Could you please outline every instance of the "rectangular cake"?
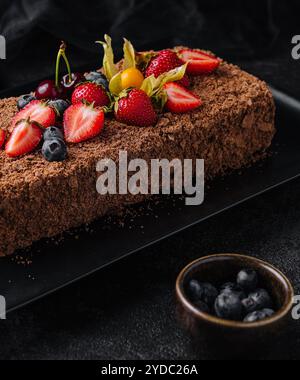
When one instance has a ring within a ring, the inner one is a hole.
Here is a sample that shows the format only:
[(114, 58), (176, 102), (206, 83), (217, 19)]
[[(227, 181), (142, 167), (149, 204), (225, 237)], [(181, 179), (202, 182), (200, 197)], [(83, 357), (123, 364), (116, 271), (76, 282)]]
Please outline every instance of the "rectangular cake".
[[(66, 161), (52, 163), (45, 161), (38, 151), (16, 159), (8, 158), (4, 151), (0, 151), (0, 256), (10, 255), (18, 249), (22, 249), (43, 238), (53, 237), (65, 231), (89, 222), (134, 203), (142, 202), (147, 196), (118, 195), (102, 196), (97, 193), (96, 182), (99, 175), (96, 171), (96, 164), (101, 159), (110, 158), (118, 162), (119, 150), (126, 150), (130, 159), (141, 158), (149, 161), (153, 158), (180, 159), (204, 159), (206, 180), (248, 165), (262, 158), (272, 142), (275, 132), (275, 108), (272, 95), (266, 84), (231, 64), (223, 63), (212, 75), (193, 77), (191, 88), (203, 101), (203, 106), (193, 112), (181, 115), (162, 113), (156, 126), (148, 128), (128, 126), (108, 117), (102, 134), (94, 139), (83, 143), (69, 146), (69, 156)], [(0, 127), (11, 133), (12, 118), (17, 113), (16, 98), (0, 99)]]

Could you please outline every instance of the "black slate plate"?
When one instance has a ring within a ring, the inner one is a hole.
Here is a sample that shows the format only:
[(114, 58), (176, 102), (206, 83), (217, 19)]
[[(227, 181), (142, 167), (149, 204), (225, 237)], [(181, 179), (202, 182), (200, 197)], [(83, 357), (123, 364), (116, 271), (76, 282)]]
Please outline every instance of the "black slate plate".
[[(21, 257), (0, 259), (0, 294), (6, 297), (8, 312), (23, 306), (95, 272), (108, 265), (187, 228), (260, 194), (294, 179), (300, 175), (300, 102), (278, 91), (273, 90), (277, 105), (277, 126), (278, 132), (272, 148), (273, 156), (253, 167), (212, 182), (206, 196), (204, 205), (197, 207), (185, 207), (183, 200), (166, 198), (159, 204), (146, 204), (139, 207), (139, 216), (126, 218), (125, 226), (120, 226), (110, 219), (100, 220), (91, 225), (92, 233), (82, 229), (64, 237), (61, 242), (43, 241), (35, 244), (29, 252), (20, 252), (19, 256), (29, 257), (33, 264), (23, 266)], [(25, 93), (28, 88), (34, 88), (31, 83), (29, 86), (8, 91), (0, 94), (0, 98), (15, 94)]]

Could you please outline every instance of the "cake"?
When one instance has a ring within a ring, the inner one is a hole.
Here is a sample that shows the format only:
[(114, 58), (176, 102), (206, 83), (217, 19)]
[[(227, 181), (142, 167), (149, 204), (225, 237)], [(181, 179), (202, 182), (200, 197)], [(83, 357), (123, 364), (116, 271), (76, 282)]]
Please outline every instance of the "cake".
[[(132, 204), (143, 202), (148, 196), (118, 195), (101, 196), (97, 193), (96, 186), (97, 177), (96, 164), (100, 159), (109, 158), (118, 162), (119, 150), (127, 150), (129, 158), (142, 158), (148, 162), (153, 158), (204, 159), (206, 180), (210, 180), (216, 177), (249, 165), (264, 157), (266, 151), (270, 146), (275, 133), (275, 108), (272, 94), (265, 83), (233, 65), (223, 62), (211, 75), (191, 76), (190, 90), (202, 99), (202, 106), (189, 113), (177, 114), (165, 111), (161, 113), (155, 126), (145, 128), (124, 124), (109, 115), (105, 121), (105, 127), (99, 136), (81, 143), (68, 145), (68, 159), (62, 162), (47, 162), (37, 149), (25, 155), (13, 159), (7, 156), (4, 150), (0, 151), (0, 256), (10, 255), (17, 250), (31, 246), (33, 242), (56, 235), (127, 207)], [(17, 98), (0, 99), (0, 127), (8, 133), (12, 133), (12, 121), (17, 111)]]

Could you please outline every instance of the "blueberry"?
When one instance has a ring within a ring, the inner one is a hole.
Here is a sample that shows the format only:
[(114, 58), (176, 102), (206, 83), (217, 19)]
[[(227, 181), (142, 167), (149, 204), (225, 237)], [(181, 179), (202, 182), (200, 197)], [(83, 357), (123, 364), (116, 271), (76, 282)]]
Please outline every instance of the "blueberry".
[(201, 283), (196, 280), (192, 280), (189, 285), (189, 292), (190, 296), (193, 301), (201, 301), (208, 305), (209, 306), (213, 306), (214, 303), (218, 295), (218, 292), (216, 288), (212, 285), (208, 283)]
[(108, 92), (109, 88), (109, 83), (105, 75), (99, 72), (91, 72), (87, 74), (85, 74), (85, 77), (88, 82), (89, 81), (93, 82), (104, 87)]
[(43, 138), (44, 138), (44, 141), (48, 140), (59, 139), (64, 140), (63, 131), (62, 133), (61, 129), (53, 126), (54, 127), (50, 127), (45, 130)]
[(249, 292), (253, 291), (257, 288), (258, 282), (258, 278), (257, 273), (253, 270), (249, 269), (245, 269), (240, 272), (237, 277), (237, 284), (246, 291)]
[(202, 301), (197, 300), (199, 301), (194, 301), (193, 303), (196, 308), (200, 311), (208, 314), (210, 313), (210, 309), (208, 305)]
[(244, 320), (245, 323), (252, 323), (264, 320), (267, 318), (265, 313), (264, 313), (261, 311), (256, 311), (247, 315)]
[(191, 280), (189, 284), (189, 288), (188, 289), (189, 295), (193, 302), (194, 301), (198, 301), (202, 299), (204, 292), (202, 285), (196, 280)]
[(242, 288), (238, 285), (234, 283), (227, 283), (223, 285), (220, 290), (221, 294), (226, 293), (233, 293), (239, 296), (240, 299), (242, 300), (246, 298), (246, 295)]
[(264, 320), (269, 318), (273, 316), (275, 313), (273, 310), (269, 309), (264, 309), (261, 311), (256, 311), (249, 314), (248, 314), (244, 320), (244, 322), (248, 323), (252, 323)]
[(219, 294), (216, 288), (212, 285), (208, 283), (204, 283), (202, 284), (203, 292), (202, 301), (206, 303), (209, 306), (213, 306), (218, 295)]
[(242, 299), (242, 304), (244, 311), (246, 315), (252, 313), (257, 310), (257, 306), (255, 301), (251, 298), (247, 298), (243, 300)]
[(272, 299), (271, 298), (267, 291), (263, 289), (259, 289), (249, 295), (248, 299), (243, 300), (242, 302), (245, 310), (247, 314), (251, 313), (255, 311), (260, 311), (263, 309), (271, 309), (273, 305)]
[(70, 107), (70, 103), (68, 101), (60, 99), (56, 100), (53, 100), (49, 102), (49, 105), (56, 110), (60, 117), (61, 116), (62, 116), (66, 110)]
[(42, 153), (45, 159), (50, 162), (60, 162), (65, 160), (67, 156), (67, 149), (65, 144), (63, 140), (59, 139), (53, 139), (49, 140), (46, 140), (43, 145), (42, 149)]
[(217, 297), (215, 304), (215, 310), (217, 317), (224, 319), (238, 321), (240, 321), (242, 318), (243, 309), (242, 304), (240, 299), (236, 294), (232, 293), (223, 293)]
[(28, 105), (31, 101), (36, 100), (36, 98), (31, 94), (27, 94), (20, 97), (17, 102), (17, 106), (19, 110), (21, 110)]
[(258, 310), (266, 309), (270, 308), (271, 309), (273, 305), (272, 299), (271, 298), (268, 292), (264, 289), (259, 289), (249, 295), (249, 298), (252, 298), (256, 303), (258, 307)]

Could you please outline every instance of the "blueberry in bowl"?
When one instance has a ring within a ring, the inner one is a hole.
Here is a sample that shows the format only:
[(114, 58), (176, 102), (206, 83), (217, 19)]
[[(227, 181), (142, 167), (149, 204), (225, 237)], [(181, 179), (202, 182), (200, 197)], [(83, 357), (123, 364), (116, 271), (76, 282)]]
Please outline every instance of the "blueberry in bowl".
[[(276, 343), (284, 336), (291, 319), (291, 311), (293, 304), (294, 292), (290, 281), (278, 270), (271, 265), (255, 258), (234, 254), (220, 254), (202, 258), (188, 265), (179, 275), (176, 285), (177, 312), (180, 323), (192, 336), (192, 341), (203, 351), (204, 347), (213, 350), (217, 357), (226, 358), (236, 358), (254, 356)], [(203, 294), (203, 284), (210, 284), (218, 293), (212, 306), (206, 303)]]

